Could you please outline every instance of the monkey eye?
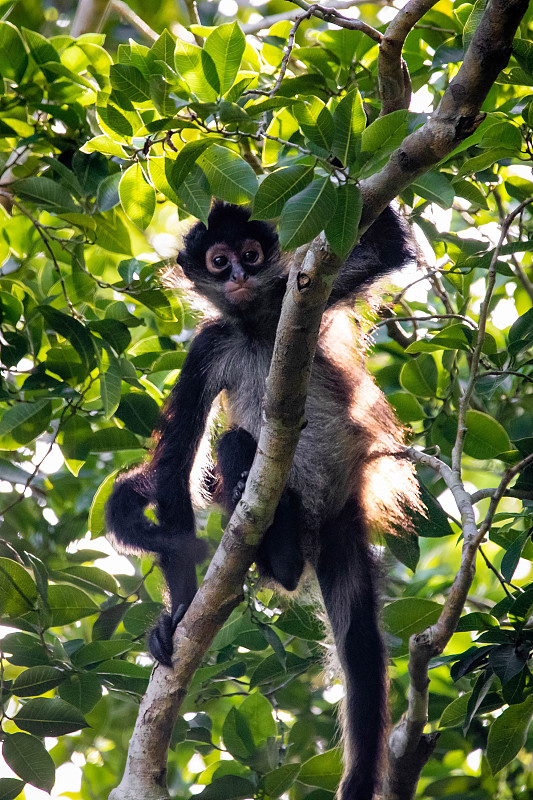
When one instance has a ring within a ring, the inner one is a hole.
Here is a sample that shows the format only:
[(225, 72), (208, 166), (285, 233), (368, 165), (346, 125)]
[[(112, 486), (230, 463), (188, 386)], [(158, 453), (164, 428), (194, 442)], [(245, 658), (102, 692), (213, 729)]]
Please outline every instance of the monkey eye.
[(229, 262), (226, 256), (221, 255), (214, 258), (213, 258), (212, 262), (214, 266), (221, 269), (227, 266)]
[(242, 257), (245, 262), (252, 264), (256, 262), (258, 258), (258, 254), (257, 251), (253, 250), (249, 250), (244, 253)]

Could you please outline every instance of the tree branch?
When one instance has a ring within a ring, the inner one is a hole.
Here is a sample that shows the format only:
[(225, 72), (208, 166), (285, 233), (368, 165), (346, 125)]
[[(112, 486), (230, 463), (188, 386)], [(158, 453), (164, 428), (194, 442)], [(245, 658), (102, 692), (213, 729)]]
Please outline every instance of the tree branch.
[(366, 34), (375, 41), (380, 43), (382, 39), (381, 33), (370, 25), (358, 19), (352, 19), (344, 16), (334, 8), (329, 7), (314, 3), (309, 5), (305, 0), (291, 0), (294, 4), (298, 6), (310, 15), (349, 30), (356, 30)]
[[(255, 34), (262, 30), (267, 29), (278, 22), (295, 20), (299, 13), (296, 9), (291, 11), (267, 16), (259, 20), (241, 25), (245, 34)], [(321, 6), (331, 9), (341, 10), (365, 4), (366, 5), (370, 4), (383, 7), (392, 6), (392, 0), (375, 0), (371, 3), (367, 0), (337, 0), (333, 2), (326, 0)]]
[(110, 0), (80, 0), (72, 23), (70, 32), (71, 36), (76, 37), (88, 32), (96, 32), (100, 31), (107, 16), (111, 4)]
[(376, 174), (362, 181), (360, 186), (363, 200), (362, 232), (368, 228), (390, 201), (412, 182), (453, 151), (458, 144), (474, 132), (484, 118), (480, 109), (490, 89), (500, 72), (507, 64), (511, 53), (513, 38), (519, 24), (529, 5), (528, 0), (490, 0), (458, 72), (446, 90), (440, 104), (429, 120), (405, 139), (400, 148), (393, 153), (385, 166)]
[(262, 536), (272, 519), (288, 474), (304, 420), (307, 383), (315, 350), (322, 314), (339, 266), (339, 261), (328, 253), (325, 237), (321, 236), (311, 244), (305, 255), (301, 251), (295, 254), (280, 319), (267, 385), (262, 426), (256, 455), (242, 499), (232, 516), (202, 584), (175, 635), (174, 669), (170, 670), (160, 665), (156, 666), (140, 708), (137, 721), (130, 743), (125, 773), (119, 786), (110, 793), (110, 800), (169, 800), (165, 784), (166, 758), (171, 732), (189, 682), (218, 630), (241, 599), (243, 581)]
[(384, 116), (392, 111), (409, 108), (411, 96), (411, 85), (409, 73), (405, 62), (402, 57), (402, 49), (408, 34), (422, 17), (436, 4), (438, 0), (410, 0), (405, 7), (398, 12), (387, 28), (380, 44), (378, 63), (378, 74), (379, 88), (382, 104), (380, 116)]

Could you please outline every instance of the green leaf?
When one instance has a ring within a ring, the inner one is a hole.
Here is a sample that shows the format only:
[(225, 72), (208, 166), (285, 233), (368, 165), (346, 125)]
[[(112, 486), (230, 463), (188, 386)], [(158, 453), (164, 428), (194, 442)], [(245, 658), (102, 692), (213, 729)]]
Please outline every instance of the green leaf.
[(289, 605), (278, 618), (275, 623), (276, 628), (292, 636), (311, 641), (321, 641), (324, 637), (324, 627), (317, 613), (317, 608), (314, 606), (307, 606), (299, 603)]
[(99, 211), (109, 211), (120, 203), (119, 193), (119, 185), (121, 178), (121, 173), (117, 172), (109, 176), (100, 182), (96, 194), (96, 203)]
[(131, 392), (122, 396), (120, 403), (116, 412), (116, 417), (123, 422), (129, 430), (139, 435), (147, 437), (151, 436), (159, 416), (159, 407), (155, 401), (147, 394), (136, 392)]
[(468, 703), (472, 695), (472, 692), (467, 692), (454, 700), (447, 706), (441, 716), (439, 723), (439, 728), (454, 727), (462, 725), (465, 719), (467, 711)]
[(220, 94), (224, 95), (233, 85), (239, 69), (246, 44), (246, 40), (237, 22), (217, 26), (208, 36), (204, 45), (204, 51), (213, 59), (219, 79)]
[(442, 173), (431, 171), (419, 177), (411, 186), (420, 196), (430, 201), (438, 204), (442, 207), (446, 209), (452, 206), (455, 194), (454, 189), (448, 177)]
[(89, 713), (100, 699), (102, 695), (102, 689), (100, 681), (96, 675), (91, 673), (83, 673), (79, 674), (73, 673), (68, 681), (61, 684), (58, 689), (61, 699), (76, 707), (84, 714)]
[(305, 188), (311, 181), (314, 171), (314, 165), (295, 165), (278, 169), (266, 176), (260, 184), (254, 199), (252, 219), (268, 220), (280, 215), (287, 200)]
[(374, 155), (378, 153), (385, 154), (389, 154), (401, 144), (407, 133), (408, 127), (408, 110), (398, 110), (378, 118), (362, 131), (361, 138), (361, 151), (370, 153)]
[(489, 208), (486, 197), (483, 193), (475, 184), (470, 181), (459, 179), (452, 181), (452, 184), (455, 194), (469, 201), (473, 205), (478, 206), (484, 209), (488, 210)]
[(438, 538), (453, 534), (453, 531), (448, 520), (447, 516), (439, 502), (419, 479), (420, 497), (426, 509), (426, 516), (416, 513), (411, 515), (414, 525), (414, 529), (418, 536), (429, 538)]
[(119, 196), (122, 207), (127, 217), (142, 230), (149, 226), (154, 213), (156, 200), (154, 188), (146, 182), (141, 164), (137, 163), (129, 167), (123, 175), (119, 184)]
[(355, 89), (347, 93), (335, 109), (333, 116), (334, 128), (333, 153), (341, 162), (345, 166), (350, 166), (355, 159), (361, 147), (361, 137), (366, 125), (366, 116), (359, 91)]
[(230, 754), (237, 760), (247, 759), (251, 757), (255, 749), (255, 745), (254, 740), (249, 722), (247, 718), (239, 712), (238, 708), (232, 707), (228, 713), (223, 724), (222, 735), (225, 747)]
[(209, 147), (214, 143), (213, 139), (205, 138), (189, 142), (180, 150), (175, 159), (165, 158), (164, 163), (165, 171), (165, 175), (173, 192), (177, 192), (180, 186), (190, 173), (191, 169), (200, 155)]
[(255, 785), (250, 781), (235, 775), (227, 775), (219, 778), (216, 778), (197, 796), (203, 800), (243, 800), (255, 796)]
[(208, 180), (213, 195), (230, 203), (241, 204), (251, 200), (257, 190), (257, 177), (251, 166), (238, 155), (227, 148), (217, 145), (212, 145), (209, 150), (198, 157), (197, 162), (204, 172)]
[(115, 64), (111, 66), (109, 75), (112, 87), (118, 91), (123, 92), (129, 99), (132, 103), (142, 103), (150, 100), (150, 91), (148, 82), (140, 71), (135, 66), (123, 64)]
[(91, 668), (97, 664), (105, 661), (127, 652), (132, 647), (132, 643), (125, 639), (113, 641), (93, 641), (81, 647), (72, 657), (72, 663), (78, 668)]
[(55, 62), (60, 63), (60, 59), (59, 55), (51, 43), (43, 36), (35, 31), (21, 27), (22, 31), (31, 53), (36, 63), (41, 66), (50, 62)]
[(59, 685), (66, 677), (66, 673), (52, 666), (43, 665), (31, 667), (19, 674), (13, 683), (12, 688), (12, 692), (18, 697), (28, 697), (40, 695), (45, 693)]
[(341, 259), (345, 259), (350, 253), (356, 243), (362, 208), (362, 202), (360, 190), (356, 185), (347, 183), (335, 188), (336, 202), (336, 211), (324, 229), (329, 243), (334, 251)]
[(78, 415), (74, 415), (67, 418), (62, 424), (58, 438), (59, 444), (64, 455), (67, 459), (74, 460), (85, 461), (90, 451), (90, 441), (93, 432), (89, 421), (84, 417)]
[(293, 112), (305, 137), (316, 146), (329, 153), (332, 147), (334, 134), (334, 122), (331, 114), (323, 102), (317, 98), (313, 98), (308, 102), (296, 102), (293, 107)]
[(437, 621), (442, 610), (442, 606), (432, 601), (420, 598), (405, 598), (386, 605), (383, 614), (383, 622), (388, 631), (407, 643), (411, 634), (420, 633)]
[(26, 782), (13, 778), (0, 778), (0, 800), (15, 800), (21, 793)]
[(310, 241), (322, 231), (329, 220), (335, 212), (336, 194), (328, 177), (313, 180), (305, 189), (289, 199), (284, 208), (279, 227), (279, 237), (282, 248), (286, 250), (293, 249)]
[[(80, 149), (83, 152), (88, 153), (97, 152), (111, 156), (115, 156), (122, 159), (126, 158), (125, 152), (120, 144), (108, 136), (106, 135), (99, 135), (86, 142)], [(120, 173), (116, 174), (120, 177)]]
[(261, 784), (266, 794), (271, 798), (276, 798), (288, 791), (298, 776), (300, 771), (300, 766), (297, 764), (286, 764), (270, 772), (263, 776)]
[(304, 784), (321, 788), (331, 791), (335, 791), (340, 781), (343, 772), (342, 757), (339, 749), (335, 748), (313, 757), (302, 764), (297, 780)]
[(17, 84), (21, 82), (28, 64), (28, 56), (18, 29), (11, 23), (3, 20), (0, 24), (0, 74), (3, 78), (14, 81)]
[(533, 713), (533, 697), (528, 697), (526, 701), (520, 704), (509, 706), (498, 718), (493, 721), (489, 731), (487, 745), (487, 757), (493, 776), (497, 773), (516, 756), (525, 743), (527, 734)]
[(102, 452), (113, 452), (121, 450), (135, 450), (141, 448), (141, 444), (134, 434), (128, 430), (110, 426), (99, 430), (95, 432), (91, 440), (91, 452), (95, 453)]
[(399, 534), (385, 534), (385, 541), (390, 551), (396, 558), (413, 572), (415, 572), (420, 556), (420, 549), (417, 534), (406, 531)]
[(48, 664), (49, 658), (47, 653), (43, 646), (41, 641), (32, 635), (20, 632), (16, 632), (3, 637), (2, 644), (4, 654), (12, 654), (6, 657), (9, 662), (17, 666), (33, 666), (43, 664)]
[(387, 399), (394, 409), (400, 421), (404, 423), (421, 420), (425, 418), (424, 410), (416, 398), (412, 395), (406, 392), (395, 392), (391, 394), (387, 394)]
[(464, 452), (474, 458), (483, 460), (493, 458), (506, 451), (511, 450), (512, 446), (507, 433), (501, 424), (487, 414), (477, 411), (469, 410), (466, 416), (466, 423), (467, 431), (464, 443)]
[(8, 558), (0, 558), (0, 615), (8, 617), (16, 617), (27, 613), (34, 608), (34, 602), (37, 596), (37, 590), (35, 582), (27, 570), (15, 561)]
[(159, 37), (154, 43), (150, 49), (149, 55), (149, 59), (153, 62), (160, 60), (164, 62), (171, 67), (174, 68), (174, 53), (176, 42), (171, 33), (165, 28)]
[(51, 307), (52, 306), (37, 306), (48, 326), (66, 339), (75, 349), (78, 353), (88, 373), (96, 366), (96, 349), (94, 341), (88, 329), (77, 320)]
[(97, 666), (95, 670), (100, 677), (115, 688), (120, 690), (142, 694), (146, 691), (147, 684), (150, 676), (151, 668), (142, 666), (125, 661), (117, 660), (109, 660)]
[(49, 602), (51, 617), (50, 626), (63, 626), (98, 612), (98, 607), (90, 597), (82, 590), (72, 586), (60, 584), (49, 586)]
[(16, 181), (10, 185), (10, 190), (21, 198), (37, 205), (39, 209), (43, 208), (52, 212), (60, 214), (64, 212), (78, 212), (82, 210), (67, 190), (57, 182), (48, 178), (42, 177), (31, 177)]
[(55, 779), (55, 767), (54, 762), (41, 741), (34, 736), (19, 733), (5, 734), (2, 753), (7, 764), (21, 779), (47, 792), (51, 792)]
[[(0, 420), (0, 437), (11, 437), (16, 444), (24, 444), (34, 439), (44, 431), (50, 422), (51, 410), (50, 400), (43, 398), (34, 402), (20, 403), (4, 411)], [(11, 449), (6, 441), (5, 447)]]
[(63, 700), (42, 697), (26, 702), (14, 718), (16, 725), (23, 730), (37, 736), (60, 736), (89, 727), (80, 711)]
[(176, 43), (175, 54), (175, 67), (178, 74), (183, 80), (183, 82), (200, 101), (209, 102), (216, 99), (217, 93), (208, 82), (202, 64), (201, 49), (197, 46), (184, 41), (179, 38)]
[(273, 716), (273, 708), (269, 700), (258, 692), (254, 692), (248, 696), (238, 708), (239, 714), (245, 718), (250, 728), (253, 740), (256, 746), (265, 741), (270, 737), (276, 737), (276, 726)]
[(100, 374), (100, 388), (105, 418), (108, 419), (114, 415), (119, 405), (121, 396), (121, 370), (119, 361), (115, 358), (110, 358), (109, 366), (106, 372)]
[(438, 374), (437, 366), (433, 357), (428, 354), (424, 354), (405, 363), (401, 369), (399, 381), (402, 387), (413, 394), (420, 397), (435, 397), (437, 392)]
[(88, 566), (80, 564), (68, 567), (60, 571), (53, 571), (54, 581), (61, 582), (71, 583), (83, 589), (87, 589), (94, 592), (96, 590), (102, 593), (108, 593), (115, 594), (118, 590), (117, 582), (114, 576), (107, 572), (95, 566)]

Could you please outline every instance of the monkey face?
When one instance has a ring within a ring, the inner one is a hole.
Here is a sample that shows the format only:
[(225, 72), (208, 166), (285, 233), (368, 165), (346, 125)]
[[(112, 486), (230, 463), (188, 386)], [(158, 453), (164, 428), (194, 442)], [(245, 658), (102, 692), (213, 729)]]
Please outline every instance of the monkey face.
[(215, 243), (206, 251), (205, 264), (207, 270), (218, 282), (223, 283), (224, 298), (233, 306), (242, 307), (253, 301), (257, 288), (257, 281), (255, 277), (264, 265), (265, 259), (261, 245), (256, 239), (246, 239), (233, 245), (223, 241)]

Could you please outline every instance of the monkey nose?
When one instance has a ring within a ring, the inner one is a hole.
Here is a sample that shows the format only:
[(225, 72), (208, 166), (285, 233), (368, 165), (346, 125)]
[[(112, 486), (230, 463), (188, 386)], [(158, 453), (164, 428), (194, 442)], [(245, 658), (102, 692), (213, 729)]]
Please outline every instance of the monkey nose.
[(233, 269), (231, 277), (231, 280), (239, 284), (243, 284), (247, 281), (248, 277), (247, 273), (239, 266), (239, 267)]

